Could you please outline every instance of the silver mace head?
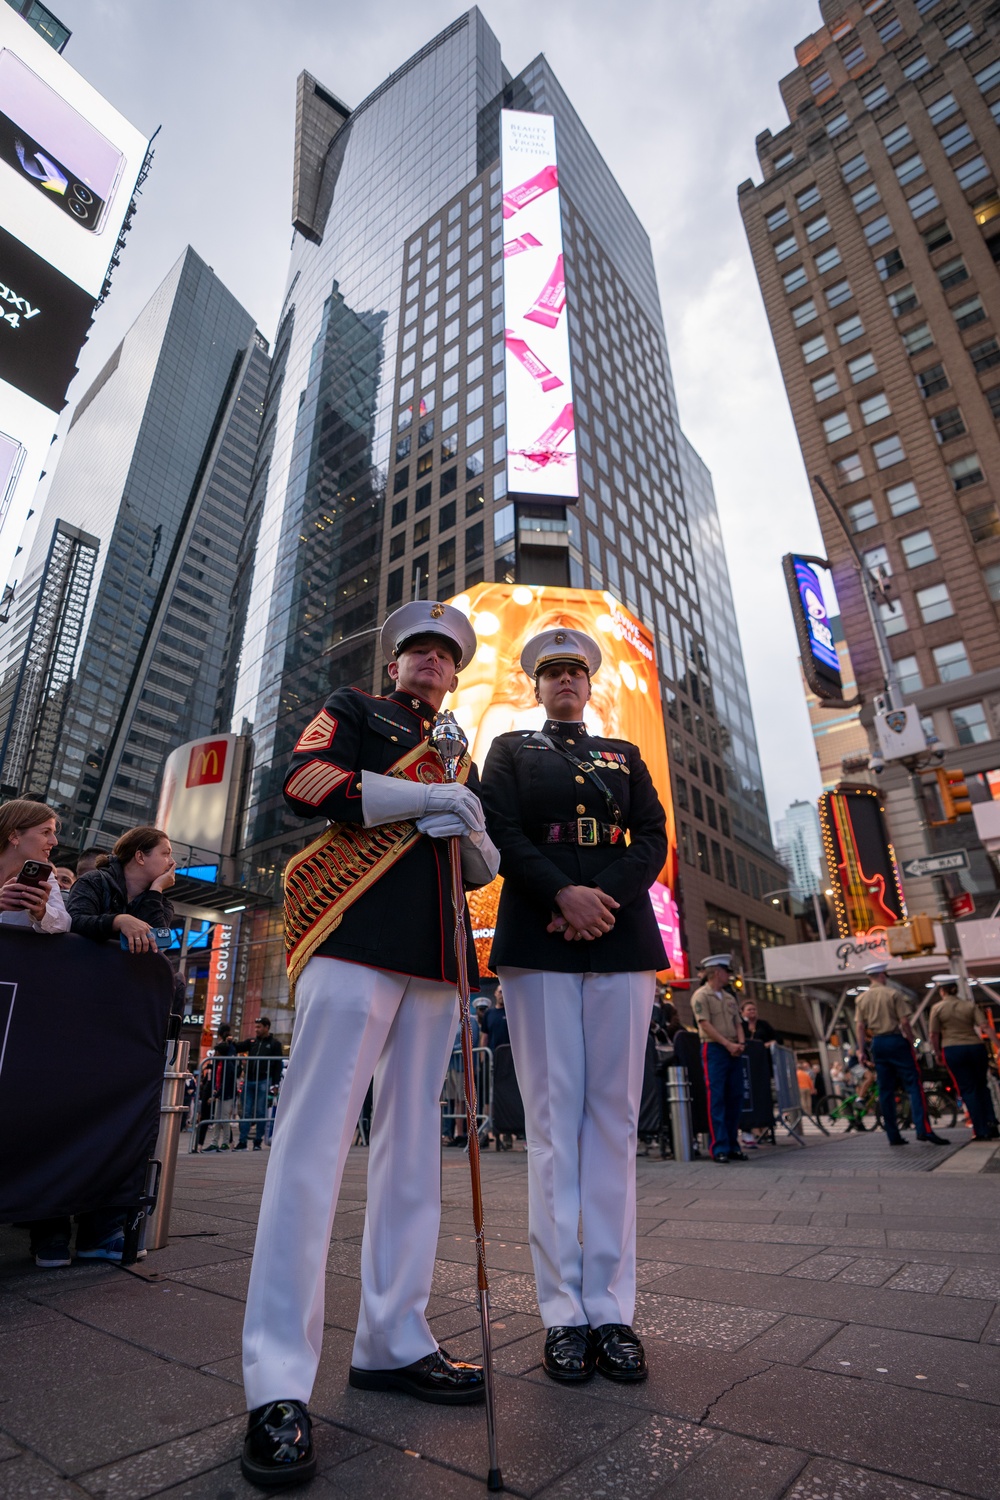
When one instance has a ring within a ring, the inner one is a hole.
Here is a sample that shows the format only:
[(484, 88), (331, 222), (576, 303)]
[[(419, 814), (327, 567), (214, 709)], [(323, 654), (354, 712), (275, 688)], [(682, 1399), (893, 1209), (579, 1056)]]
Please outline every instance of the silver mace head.
[(461, 761), (468, 750), (468, 739), (451, 710), (441, 710), (435, 716), (429, 737), (429, 743), (443, 764), (446, 782), (456, 782)]

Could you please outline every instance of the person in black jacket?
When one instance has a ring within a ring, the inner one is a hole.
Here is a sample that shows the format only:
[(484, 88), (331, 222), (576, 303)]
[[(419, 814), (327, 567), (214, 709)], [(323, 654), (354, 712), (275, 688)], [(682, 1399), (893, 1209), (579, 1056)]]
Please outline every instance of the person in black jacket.
[(174, 884), (176, 867), (168, 835), (154, 826), (142, 825), (129, 830), (117, 840), (110, 854), (99, 854), (97, 868), (80, 876), (66, 894), (65, 903), (72, 920), (72, 931), (97, 941), (106, 941), (119, 936), (127, 940), (129, 950), (134, 953), (156, 951), (156, 941), (150, 934), (150, 929), (171, 927), (174, 912), (164, 893)]
[[(566, 627), (546, 631), (526, 643), (520, 659), (548, 716), (542, 731), (505, 733), (495, 738), (484, 765), (482, 794), (489, 832), (501, 853), (502, 888), (490, 964), (502, 981), (515, 1065), (525, 1108), (529, 1173), (529, 1230), (540, 1312), (548, 1331), (542, 1365), (553, 1379), (577, 1383), (598, 1371), (614, 1381), (646, 1379), (645, 1351), (634, 1332), (636, 1203), (635, 1162), (645, 1048), (655, 994), (655, 971), (668, 965), (648, 891), (667, 859), (665, 814), (637, 747), (626, 740), (593, 737), (583, 720), (592, 677), (602, 662), (596, 641)], [(577, 1241), (582, 1212), (584, 1244)]]
[(236, 1053), (246, 1055), (247, 1060), (243, 1068), (243, 1088), (240, 1113), (239, 1141), (235, 1150), (246, 1150), (251, 1124), (256, 1124), (254, 1150), (261, 1150), (264, 1138), (267, 1118), (270, 1089), (280, 1083), (283, 1069), (282, 1062), (284, 1050), (277, 1038), (271, 1035), (269, 1017), (259, 1017), (255, 1023), (254, 1036), (236, 1044)]

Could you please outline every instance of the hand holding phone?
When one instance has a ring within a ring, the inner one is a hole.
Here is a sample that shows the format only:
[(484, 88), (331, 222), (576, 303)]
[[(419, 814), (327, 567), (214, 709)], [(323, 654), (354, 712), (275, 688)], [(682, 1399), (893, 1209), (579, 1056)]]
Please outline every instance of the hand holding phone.
[(52, 867), (45, 862), (29, 860), (25, 862), (17, 876), (10, 879), (0, 888), (0, 911), (26, 913), (31, 920), (37, 922), (44, 917), (48, 895), (48, 878)]

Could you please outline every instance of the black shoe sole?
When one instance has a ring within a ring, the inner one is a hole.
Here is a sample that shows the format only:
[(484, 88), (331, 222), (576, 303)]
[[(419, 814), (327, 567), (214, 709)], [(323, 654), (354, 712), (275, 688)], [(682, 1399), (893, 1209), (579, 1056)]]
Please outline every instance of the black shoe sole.
[(290, 1469), (280, 1468), (266, 1468), (257, 1464), (245, 1454), (241, 1454), (240, 1466), (243, 1476), (252, 1484), (258, 1487), (267, 1489), (288, 1488), (307, 1482), (315, 1476), (317, 1469), (317, 1461), (315, 1455), (305, 1463)]
[(465, 1405), (481, 1403), (485, 1398), (485, 1384), (473, 1390), (430, 1390), (398, 1371), (368, 1371), (358, 1369), (352, 1366), (349, 1371), (348, 1384), (353, 1388), (372, 1391), (399, 1391), (429, 1403), (444, 1405)]
[(648, 1377), (648, 1370), (645, 1366), (641, 1371), (632, 1372), (603, 1368), (599, 1361), (595, 1369), (604, 1378), (619, 1383), (640, 1383), (646, 1381)]
[(562, 1384), (580, 1384), (589, 1381), (595, 1373), (594, 1367), (576, 1372), (572, 1371), (560, 1371), (549, 1366), (543, 1361), (543, 1370), (550, 1379)]

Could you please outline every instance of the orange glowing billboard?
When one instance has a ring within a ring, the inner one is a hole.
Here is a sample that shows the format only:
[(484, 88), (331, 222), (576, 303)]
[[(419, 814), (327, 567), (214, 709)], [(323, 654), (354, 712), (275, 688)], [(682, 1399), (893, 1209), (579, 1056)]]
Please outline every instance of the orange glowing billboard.
[[(638, 745), (667, 815), (668, 857), (651, 894), (675, 979), (687, 976), (675, 899), (677, 863), (675, 828), (667, 760), (667, 750), (653, 638), (650, 631), (608, 592), (539, 585), (481, 583), (448, 601), (467, 615), (477, 634), (478, 648), (474, 660), (461, 674), (457, 691), (443, 705), (453, 711), (468, 737), (472, 756), (481, 770), (495, 735), (518, 729), (539, 729), (545, 714), (535, 700), (533, 684), (519, 666), (520, 653), (527, 639), (546, 629), (563, 626), (584, 631), (599, 642), (603, 658), (584, 717), (593, 734), (627, 739)], [(469, 898), (481, 970), (485, 973), (500, 887), (499, 879)]]

